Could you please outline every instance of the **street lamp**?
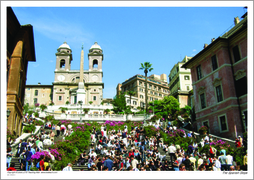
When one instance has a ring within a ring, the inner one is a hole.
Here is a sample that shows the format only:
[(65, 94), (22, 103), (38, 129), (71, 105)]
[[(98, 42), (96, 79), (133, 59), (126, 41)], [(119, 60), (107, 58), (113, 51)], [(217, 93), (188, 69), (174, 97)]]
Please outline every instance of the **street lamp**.
[(83, 101), (82, 100), (77, 103), (79, 103), (81, 107), (80, 116), (80, 123), (82, 123), (82, 105)]
[(245, 117), (245, 115), (242, 111), (242, 117), (244, 129), (244, 133), (246, 130)]
[(146, 118), (145, 109), (145, 104), (143, 102), (142, 106), (143, 104), (144, 117), (144, 121), (143, 125), (145, 126), (146, 124), (146, 120), (145, 122)]
[(9, 117), (10, 116), (10, 112), (11, 112), (9, 109), (9, 107), (6, 112), (7, 118), (7, 122)]

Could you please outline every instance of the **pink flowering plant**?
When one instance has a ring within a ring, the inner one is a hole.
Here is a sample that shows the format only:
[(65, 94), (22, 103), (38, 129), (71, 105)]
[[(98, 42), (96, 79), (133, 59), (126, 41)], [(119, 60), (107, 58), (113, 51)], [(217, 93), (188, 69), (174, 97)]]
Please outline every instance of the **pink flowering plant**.
[(35, 103), (35, 107), (39, 107), (40, 104), (39, 103)]

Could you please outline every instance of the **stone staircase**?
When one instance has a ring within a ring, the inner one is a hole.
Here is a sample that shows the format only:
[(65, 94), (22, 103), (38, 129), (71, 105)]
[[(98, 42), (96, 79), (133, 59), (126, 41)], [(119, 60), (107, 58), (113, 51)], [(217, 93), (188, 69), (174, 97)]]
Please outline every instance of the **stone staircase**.
[(15, 164), (14, 168), (18, 171), (21, 171), (21, 165), (19, 161), (19, 158), (17, 157), (13, 157), (11, 161), (11, 163), (15, 163)]

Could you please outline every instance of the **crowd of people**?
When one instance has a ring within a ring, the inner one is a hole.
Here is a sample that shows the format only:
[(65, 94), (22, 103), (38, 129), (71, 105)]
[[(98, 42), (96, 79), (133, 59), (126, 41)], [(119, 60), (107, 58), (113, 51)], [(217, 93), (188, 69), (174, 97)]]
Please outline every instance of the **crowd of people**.
[[(94, 126), (90, 133), (91, 133), (91, 145), (89, 150), (84, 149), (76, 162), (77, 166), (87, 165), (89, 171), (233, 171), (240, 170), (234, 158), (223, 148), (219, 153), (214, 147), (210, 146), (209, 152), (203, 154), (199, 153), (199, 148), (207, 144), (218, 141), (218, 139), (211, 136), (207, 135), (198, 142), (190, 143), (186, 152), (180, 145), (172, 143), (168, 144), (164, 143), (159, 132), (154, 136), (149, 138), (145, 135), (143, 127), (132, 127), (130, 132), (128, 133), (128, 128), (126, 125), (124, 129), (112, 130), (108, 130), (103, 124), (99, 130)], [(44, 147), (52, 145), (54, 142), (54, 138), (60, 136), (68, 136), (73, 132), (71, 126), (66, 127), (60, 124), (51, 127), (50, 132), (45, 132), (43, 129), (39, 136), (33, 136), (27, 140), (20, 141), (16, 157), (20, 157), (21, 170), (29, 171), (32, 166), (30, 162), (31, 156), (36, 152), (44, 150)], [(41, 171), (52, 170), (50, 159), (43, 156), (35, 166)], [(8, 146), (7, 153), (7, 170), (13, 170), (14, 166), (11, 162), (11, 157), (14, 156), (11, 151), (10, 146)], [(166, 128), (162, 129), (159, 123), (154, 125), (156, 128), (160, 128), (166, 132), (171, 131), (171, 132), (176, 131), (176, 128), (170, 125)], [(190, 131), (184, 134), (182, 138), (195, 137), (194, 133)], [(72, 171), (72, 164), (68, 163), (67, 167), (62, 167), (62, 171)], [(243, 146), (241, 137), (237, 137), (236, 146), (237, 147)], [(247, 170), (247, 152), (244, 158), (244, 169), (241, 170)], [(166, 158), (168, 154), (170, 158)]]

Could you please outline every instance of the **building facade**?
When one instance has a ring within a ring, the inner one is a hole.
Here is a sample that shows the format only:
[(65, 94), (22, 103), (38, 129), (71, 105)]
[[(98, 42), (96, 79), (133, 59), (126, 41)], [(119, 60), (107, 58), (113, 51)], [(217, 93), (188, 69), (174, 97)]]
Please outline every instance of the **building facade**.
[(184, 68), (182, 68), (182, 65), (187, 62), (192, 58), (190, 57), (185, 56), (185, 58), (180, 62), (179, 62), (176, 64), (174, 66), (171, 70), (169, 76), (169, 86), (170, 94), (176, 98), (180, 104), (180, 108), (182, 108), (186, 106), (187, 105), (191, 106), (190, 98), (191, 96), (192, 84), (191, 73), (190, 69)]
[[(53, 101), (55, 105), (64, 105), (67, 101), (71, 104), (77, 104), (78, 102), (77, 97), (78, 85), (80, 81), (80, 76), (83, 76), (84, 87), (85, 94), (85, 98), (82, 100), (84, 104), (88, 104), (99, 105), (103, 102), (103, 92), (104, 84), (102, 80), (103, 75), (102, 66), (103, 56), (103, 52), (100, 46), (96, 43), (90, 47), (88, 55), (88, 63), (89, 69), (84, 71), (82, 66), (80, 70), (71, 70), (72, 51), (69, 45), (65, 42), (57, 49), (56, 58), (56, 68), (54, 72), (55, 74), (55, 78), (53, 84)], [(80, 59), (81, 65), (84, 61), (84, 60), (81, 54), (81, 61)]]
[(33, 106), (37, 103), (42, 104), (44, 104), (48, 106), (52, 100), (53, 96), (53, 85), (41, 85), (39, 82), (38, 85), (26, 85), (25, 92), (25, 100), (24, 104), (28, 104), (29, 106)]
[(237, 18), (235, 18), (235, 26), (227, 32), (224, 35), (212, 40), (211, 44), (205, 45), (203, 50), (182, 66), (182, 67), (191, 69), (191, 75), (192, 79), (197, 123), (196, 124), (197, 129), (203, 125), (208, 126), (211, 134), (213, 134), (232, 139), (246, 131), (247, 127), (247, 68), (247, 12), (241, 21)]
[[(117, 94), (121, 94), (119, 92), (126, 93), (129, 91), (134, 91), (135, 93), (134, 97), (132, 99), (131, 106), (135, 107), (135, 108), (139, 107), (143, 108), (145, 104), (145, 76), (141, 75), (138, 74), (128, 79), (121, 84), (117, 84)], [(169, 96), (169, 89), (167, 81), (167, 77), (166, 74), (159, 75), (155, 75), (153, 74), (147, 78), (148, 94), (148, 103), (155, 100), (159, 100), (164, 98), (164, 96)], [(129, 95), (126, 99), (127, 105), (131, 102), (127, 101), (129, 100)]]
[(10, 131), (15, 135), (21, 135), (22, 126), (23, 110), (25, 90), (27, 71), (29, 61), (36, 61), (35, 54), (34, 43), (33, 28), (30, 24), (26, 25), (20, 25), (18, 20), (11, 7), (7, 7), (7, 49), (6, 51), (7, 55), (6, 62), (7, 66), (6, 70), (7, 76), (6, 75), (7, 83), (7, 98), (6, 96), (7, 104), (7, 110), (11, 111), (7, 121), (7, 126)]

